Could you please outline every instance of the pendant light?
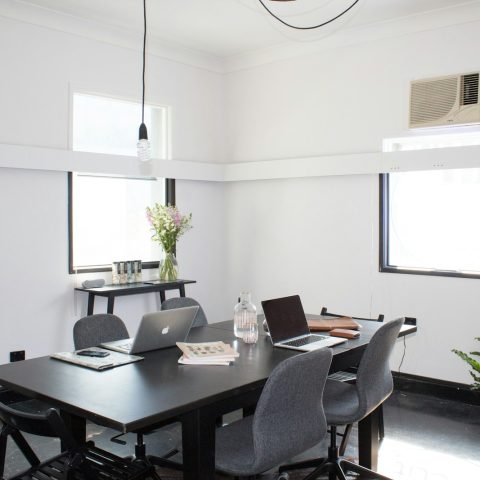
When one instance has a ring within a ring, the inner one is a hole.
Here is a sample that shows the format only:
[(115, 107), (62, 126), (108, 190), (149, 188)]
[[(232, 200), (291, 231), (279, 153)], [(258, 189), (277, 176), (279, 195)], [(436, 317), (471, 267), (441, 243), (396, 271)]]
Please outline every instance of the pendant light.
[[(290, 28), (298, 30), (311, 30), (319, 28), (329, 24), (333, 22), (344, 15), (354, 7), (360, 0), (353, 0), (349, 7), (345, 9), (338, 14), (332, 18), (319, 24), (308, 26), (303, 27), (294, 25), (287, 22), (282, 19), (269, 9), (263, 0), (258, 0), (264, 9), (274, 18), (282, 24)], [(275, 2), (290, 1), (294, 1), (292, 0), (269, 0)]]
[(141, 124), (139, 128), (139, 139), (137, 143), (137, 156), (139, 160), (143, 162), (147, 162), (151, 160), (151, 155), (150, 142), (148, 139), (148, 135), (146, 126), (144, 122), (145, 91), (145, 74), (146, 52), (146, 40), (147, 28), (146, 5), (146, 0), (143, 0), (144, 27), (143, 46), (143, 54), (142, 77), (142, 120)]

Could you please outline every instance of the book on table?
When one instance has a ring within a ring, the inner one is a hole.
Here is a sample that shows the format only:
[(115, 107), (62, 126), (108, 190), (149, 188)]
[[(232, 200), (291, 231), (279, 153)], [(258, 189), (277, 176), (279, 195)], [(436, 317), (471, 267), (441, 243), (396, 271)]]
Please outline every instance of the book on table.
[(177, 342), (177, 346), (179, 347), (183, 354), (178, 361), (180, 364), (197, 365), (228, 365), (236, 359), (239, 355), (232, 347), (232, 346), (221, 341), (215, 342), (190, 343), (182, 342)]

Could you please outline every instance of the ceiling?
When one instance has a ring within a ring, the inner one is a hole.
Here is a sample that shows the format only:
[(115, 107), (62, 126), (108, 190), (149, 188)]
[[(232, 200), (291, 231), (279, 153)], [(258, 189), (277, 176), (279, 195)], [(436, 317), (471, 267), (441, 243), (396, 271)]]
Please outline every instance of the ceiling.
[[(415, 15), (431, 13), (436, 10), (468, 4), (478, 3), (478, 1), (454, 0), (362, 0), (343, 17), (326, 27), (313, 31), (295, 31), (281, 25), (268, 15), (257, 0), (147, 0), (147, 10), (149, 34), (157, 39), (219, 57), (228, 57), (291, 42), (305, 42), (317, 40), (340, 29), (346, 29)], [(142, 10), (142, 0), (14, 0), (20, 3), (37, 7), (51, 11), (107, 25), (130, 33), (140, 33), (143, 27)], [(268, 6), (286, 20), (301, 26), (319, 23), (335, 16), (350, 5), (353, 0), (298, 0), (294, 2), (275, 2), (264, 0)]]

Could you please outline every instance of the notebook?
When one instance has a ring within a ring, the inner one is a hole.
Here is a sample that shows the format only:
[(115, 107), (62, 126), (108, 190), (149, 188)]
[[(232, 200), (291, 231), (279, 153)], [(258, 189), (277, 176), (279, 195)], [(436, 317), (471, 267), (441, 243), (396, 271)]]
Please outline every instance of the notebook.
[(99, 346), (122, 353), (133, 354), (175, 346), (177, 342), (183, 342), (188, 335), (198, 310), (199, 306), (192, 306), (166, 310), (145, 314), (142, 318), (137, 332), (134, 338), (127, 339), (103, 343)]
[(348, 341), (343, 338), (335, 338), (325, 335), (311, 334), (307, 322), (301, 301), (298, 295), (263, 301), (261, 302), (270, 334), (271, 341), (275, 347), (286, 348), (303, 351), (310, 351), (325, 347), (329, 347)]
[(324, 316), (323, 318), (317, 319), (307, 319), (308, 326), (311, 331), (328, 331), (339, 328), (342, 329), (357, 330), (361, 328), (360, 324), (350, 317), (334, 317)]

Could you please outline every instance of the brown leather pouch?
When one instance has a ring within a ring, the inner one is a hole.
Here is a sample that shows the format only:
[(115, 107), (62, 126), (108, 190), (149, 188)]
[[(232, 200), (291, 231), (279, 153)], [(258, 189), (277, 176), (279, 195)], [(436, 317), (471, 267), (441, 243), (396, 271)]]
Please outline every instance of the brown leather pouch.
[(343, 329), (337, 328), (330, 331), (330, 336), (343, 337), (343, 338), (352, 339), (357, 338), (360, 336), (360, 332), (353, 330)]

